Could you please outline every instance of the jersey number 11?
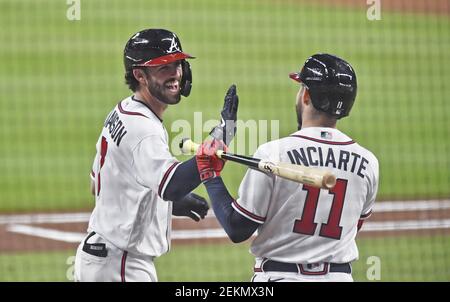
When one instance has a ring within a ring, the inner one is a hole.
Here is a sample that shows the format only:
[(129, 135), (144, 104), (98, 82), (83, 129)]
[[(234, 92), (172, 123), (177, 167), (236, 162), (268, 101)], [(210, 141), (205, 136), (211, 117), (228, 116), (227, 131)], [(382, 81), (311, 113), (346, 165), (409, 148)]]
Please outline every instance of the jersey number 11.
[[(339, 240), (341, 237), (342, 229), (339, 225), (341, 218), (348, 180), (342, 179), (337, 179), (335, 187), (329, 190), (328, 193), (334, 195), (327, 223), (321, 225), (319, 236)], [(308, 235), (314, 235), (317, 225), (314, 221), (321, 189), (313, 187), (307, 185), (303, 185), (303, 190), (307, 191), (307, 194), (301, 219), (295, 221), (293, 232)]]

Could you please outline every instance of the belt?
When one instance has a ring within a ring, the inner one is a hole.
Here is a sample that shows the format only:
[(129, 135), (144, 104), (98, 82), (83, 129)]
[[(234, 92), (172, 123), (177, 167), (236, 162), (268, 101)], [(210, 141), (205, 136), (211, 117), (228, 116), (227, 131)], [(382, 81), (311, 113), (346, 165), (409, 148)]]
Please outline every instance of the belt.
[[(266, 272), (271, 271), (286, 272), (290, 272), (299, 273), (305, 275), (324, 275), (328, 273), (344, 273), (351, 274), (352, 271), (350, 263), (340, 263), (342, 264), (334, 263), (322, 263), (318, 265), (323, 265), (323, 269), (319, 271), (315, 271), (313, 267), (317, 267), (317, 264), (305, 264), (285, 263), (271, 260), (263, 261), (260, 271)], [(256, 268), (255, 271), (259, 271)]]
[(87, 253), (98, 257), (107, 257), (107, 252), (106, 245), (103, 243), (87, 243), (87, 240), (96, 234), (95, 232), (91, 232), (86, 238), (84, 241), (83, 245), (82, 250)]

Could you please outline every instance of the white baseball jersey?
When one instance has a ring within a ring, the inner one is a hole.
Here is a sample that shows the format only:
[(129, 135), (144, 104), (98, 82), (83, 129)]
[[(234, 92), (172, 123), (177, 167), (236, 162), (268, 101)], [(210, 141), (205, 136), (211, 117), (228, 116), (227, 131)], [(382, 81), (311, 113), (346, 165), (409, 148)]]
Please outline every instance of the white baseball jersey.
[(369, 216), (374, 203), (378, 187), (378, 161), (374, 155), (337, 129), (329, 128), (310, 127), (301, 130), (287, 137), (261, 145), (253, 157), (314, 167), (322, 167), (335, 173), (337, 180), (336, 186), (330, 190), (315, 188), (250, 169), (247, 172), (239, 188), (239, 197), (233, 204), (234, 209), (246, 217), (260, 224), (257, 235), (251, 246), (251, 252), (258, 258), (267, 258), (277, 261), (291, 263), (316, 263), (321, 262), (344, 263), (358, 259), (358, 250), (355, 242), (358, 221)]
[(96, 204), (90, 219), (88, 231), (94, 231), (120, 249), (139, 255), (158, 256), (169, 251), (170, 245), (172, 203), (162, 199), (165, 188), (179, 163), (169, 152), (168, 141), (168, 135), (160, 119), (144, 104), (136, 101), (129, 97), (122, 101), (110, 112), (105, 121), (104, 126), (96, 146), (97, 152), (93, 165), (91, 177), (95, 182), (95, 194)]

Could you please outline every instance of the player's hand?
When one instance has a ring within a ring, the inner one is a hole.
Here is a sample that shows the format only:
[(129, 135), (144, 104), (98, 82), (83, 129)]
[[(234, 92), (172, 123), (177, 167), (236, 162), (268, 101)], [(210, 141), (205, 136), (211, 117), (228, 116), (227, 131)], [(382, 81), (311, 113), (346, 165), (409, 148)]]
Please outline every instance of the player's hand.
[(236, 91), (236, 84), (232, 84), (225, 95), (223, 108), (221, 112), (221, 123), (211, 130), (210, 135), (215, 139), (223, 141), (225, 144), (229, 145), (231, 141), (234, 137), (236, 132), (236, 125), (238, 106), (239, 102), (239, 98)]
[(225, 161), (217, 156), (216, 153), (218, 150), (222, 150), (227, 151), (227, 146), (221, 141), (215, 140), (203, 142), (201, 146), (198, 148), (196, 156), (197, 167), (199, 172), (200, 178), (203, 183), (213, 178), (220, 176), (220, 173), (224, 167)]
[(206, 216), (209, 209), (209, 206), (206, 200), (202, 197), (194, 193), (190, 193), (185, 196), (182, 200), (173, 202), (172, 214), (176, 216), (184, 216), (189, 217), (194, 220), (198, 222)]
[(223, 141), (213, 139), (215, 140), (207, 142), (204, 149), (207, 154), (211, 156), (210, 162), (212, 167), (216, 174), (216, 176), (220, 176), (220, 174), (223, 169), (225, 164), (225, 160), (220, 158), (216, 155), (217, 150), (222, 150), (226, 152), (228, 151), (228, 147), (227, 146)]

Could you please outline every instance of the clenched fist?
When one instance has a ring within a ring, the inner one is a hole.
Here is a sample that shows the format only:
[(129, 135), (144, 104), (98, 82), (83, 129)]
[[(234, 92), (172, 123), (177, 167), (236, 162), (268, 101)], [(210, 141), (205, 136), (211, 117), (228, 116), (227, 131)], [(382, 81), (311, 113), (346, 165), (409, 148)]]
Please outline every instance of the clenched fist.
[(209, 209), (209, 206), (206, 200), (202, 197), (194, 193), (190, 193), (182, 199), (178, 201), (174, 201), (173, 204), (172, 214), (175, 216), (184, 216), (189, 217), (194, 220), (198, 222), (206, 216)]
[(196, 160), (198, 172), (199, 172), (200, 180), (204, 183), (208, 181), (213, 178), (220, 176), (220, 173), (224, 167), (225, 161), (217, 156), (216, 153), (218, 150), (222, 150), (227, 151), (227, 146), (221, 141), (215, 139), (211, 141), (209, 140), (202, 143), (198, 149), (196, 155)]

